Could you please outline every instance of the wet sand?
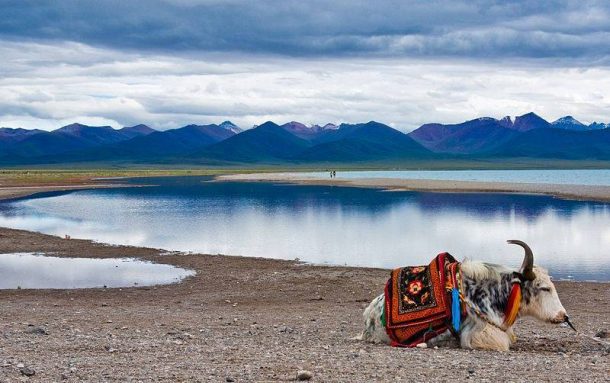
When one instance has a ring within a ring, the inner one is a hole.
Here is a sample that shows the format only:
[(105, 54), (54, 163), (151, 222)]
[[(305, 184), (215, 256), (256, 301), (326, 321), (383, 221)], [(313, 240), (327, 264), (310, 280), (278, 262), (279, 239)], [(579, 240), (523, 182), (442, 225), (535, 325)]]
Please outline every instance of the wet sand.
[[(304, 265), (297, 262), (214, 255), (167, 253), (162, 250), (133, 247), (109, 246), (84, 240), (71, 240), (19, 230), (0, 229), (0, 252), (43, 252), (66, 257), (134, 257), (194, 269), (198, 274), (179, 284), (165, 286), (119, 289), (46, 290), (0, 290), (0, 382), (30, 381), (105, 382), (141, 381), (187, 382), (230, 381), (291, 381), (299, 369), (306, 369), (314, 373), (313, 381), (481, 381), (607, 381), (610, 370), (610, 347), (556, 325), (542, 324), (529, 319), (520, 320), (517, 325), (518, 343), (511, 352), (504, 353), (447, 349), (400, 349), (351, 340), (361, 329), (362, 311), (369, 301), (382, 291), (388, 270)], [(581, 332), (590, 336), (601, 330), (610, 330), (610, 283), (557, 282), (560, 297)], [(36, 373), (28, 379), (20, 371), (21, 363)]]
[(378, 188), (390, 191), (397, 191), (401, 190), (412, 191), (446, 192), (463, 193), (489, 192), (498, 193), (543, 194), (568, 199), (610, 202), (610, 186), (572, 185), (548, 184), (491, 182), (456, 181), (444, 180), (417, 180), (411, 179), (375, 178), (349, 179), (305, 176), (301, 173), (253, 173), (216, 176), (217, 181), (275, 182), (302, 184), (325, 185)]

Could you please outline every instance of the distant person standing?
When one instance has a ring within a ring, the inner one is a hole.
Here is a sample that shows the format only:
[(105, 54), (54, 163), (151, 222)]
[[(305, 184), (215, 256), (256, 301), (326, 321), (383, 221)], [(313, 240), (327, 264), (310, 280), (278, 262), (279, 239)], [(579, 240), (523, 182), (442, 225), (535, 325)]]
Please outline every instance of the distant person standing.
[(336, 178), (336, 171), (333, 170), (332, 175), (333, 178)]

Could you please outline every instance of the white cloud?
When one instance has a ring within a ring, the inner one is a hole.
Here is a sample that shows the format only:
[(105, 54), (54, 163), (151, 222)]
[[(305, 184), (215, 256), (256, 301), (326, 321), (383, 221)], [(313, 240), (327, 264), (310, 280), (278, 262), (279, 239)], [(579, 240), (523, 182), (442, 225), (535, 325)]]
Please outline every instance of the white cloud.
[(72, 43), (53, 44), (1, 42), (0, 50), (4, 63), (0, 73), (0, 126), (52, 129), (73, 121), (92, 124), (110, 124), (116, 127), (141, 123), (160, 129), (174, 128), (190, 123), (211, 123), (229, 119), (246, 128), (270, 119), (280, 123), (292, 120), (308, 123), (381, 121), (406, 131), (428, 122), (458, 122), (481, 116), (501, 117), (506, 114), (516, 115), (533, 111), (550, 120), (569, 114), (583, 121), (610, 121), (610, 67), (574, 67), (546, 60), (509, 62), (434, 59), (374, 59), (352, 58), (302, 59), (249, 55), (173, 55), (133, 53)]

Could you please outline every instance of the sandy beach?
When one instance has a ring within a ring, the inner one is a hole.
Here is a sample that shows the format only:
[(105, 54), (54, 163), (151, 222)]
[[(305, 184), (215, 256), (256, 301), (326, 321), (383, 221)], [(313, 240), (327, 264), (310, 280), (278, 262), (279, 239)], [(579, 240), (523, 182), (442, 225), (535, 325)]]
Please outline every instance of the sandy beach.
[(487, 192), (500, 193), (538, 194), (549, 195), (567, 199), (601, 201), (610, 201), (610, 186), (574, 185), (546, 184), (496, 182), (482, 182), (439, 180), (426, 180), (383, 178), (371, 178), (349, 179), (321, 177), (314, 177), (295, 172), (293, 173), (259, 173), (226, 175), (216, 176), (218, 181), (272, 182), (323, 185), (378, 188), (390, 191), (397, 191), (401, 190), (410, 191), (446, 192), (465, 193)]
[[(432, 349), (401, 349), (369, 344), (352, 339), (362, 329), (362, 311), (371, 299), (381, 292), (390, 271), (379, 269), (315, 266), (296, 262), (220, 255), (168, 253), (162, 249), (106, 245), (85, 240), (69, 240), (32, 232), (0, 228), (0, 253), (39, 252), (65, 257), (134, 257), (196, 270), (197, 274), (181, 283), (163, 286), (115, 289), (43, 290), (0, 290), (0, 382), (30, 381), (103, 382), (210, 382), (293, 381), (299, 370), (306, 369), (314, 375), (312, 381), (513, 381), (518, 382), (541, 381), (565, 382), (584, 381), (607, 381), (610, 374), (610, 345), (590, 338), (610, 328), (610, 283), (558, 282), (557, 287), (563, 303), (581, 333), (577, 335), (567, 328), (523, 319), (517, 323), (516, 330), (519, 340), (513, 350), (507, 353), (462, 350), (458, 348)], [(28, 378), (22, 372), (24, 366), (36, 374)], [(360, 186), (383, 187), (379, 183)]]

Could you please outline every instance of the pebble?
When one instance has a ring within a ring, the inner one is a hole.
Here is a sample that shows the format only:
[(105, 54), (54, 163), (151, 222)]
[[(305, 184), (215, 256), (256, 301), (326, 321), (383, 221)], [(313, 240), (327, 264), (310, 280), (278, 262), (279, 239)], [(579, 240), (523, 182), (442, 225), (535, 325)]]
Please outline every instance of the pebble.
[(595, 337), (602, 338), (604, 339), (609, 337), (609, 334), (607, 330), (601, 330), (597, 332), (596, 331)]
[(21, 373), (22, 374), (29, 377), (35, 375), (35, 371), (33, 369), (26, 367), (21, 367), (19, 370)]
[(297, 377), (296, 377), (298, 381), (307, 381), (313, 378), (313, 374), (309, 371), (305, 370), (301, 370), (297, 372)]
[(426, 348), (429, 346), (425, 343), (420, 343), (415, 346), (418, 348)]
[(225, 381), (228, 382), (235, 382), (235, 379), (231, 377), (226, 377)]
[(116, 349), (115, 349), (110, 346), (105, 346), (105, 350), (110, 353), (112, 353), (116, 352)]
[(43, 335), (47, 335), (49, 334), (47, 330), (45, 328), (41, 327), (29, 327), (25, 332), (29, 334)]

